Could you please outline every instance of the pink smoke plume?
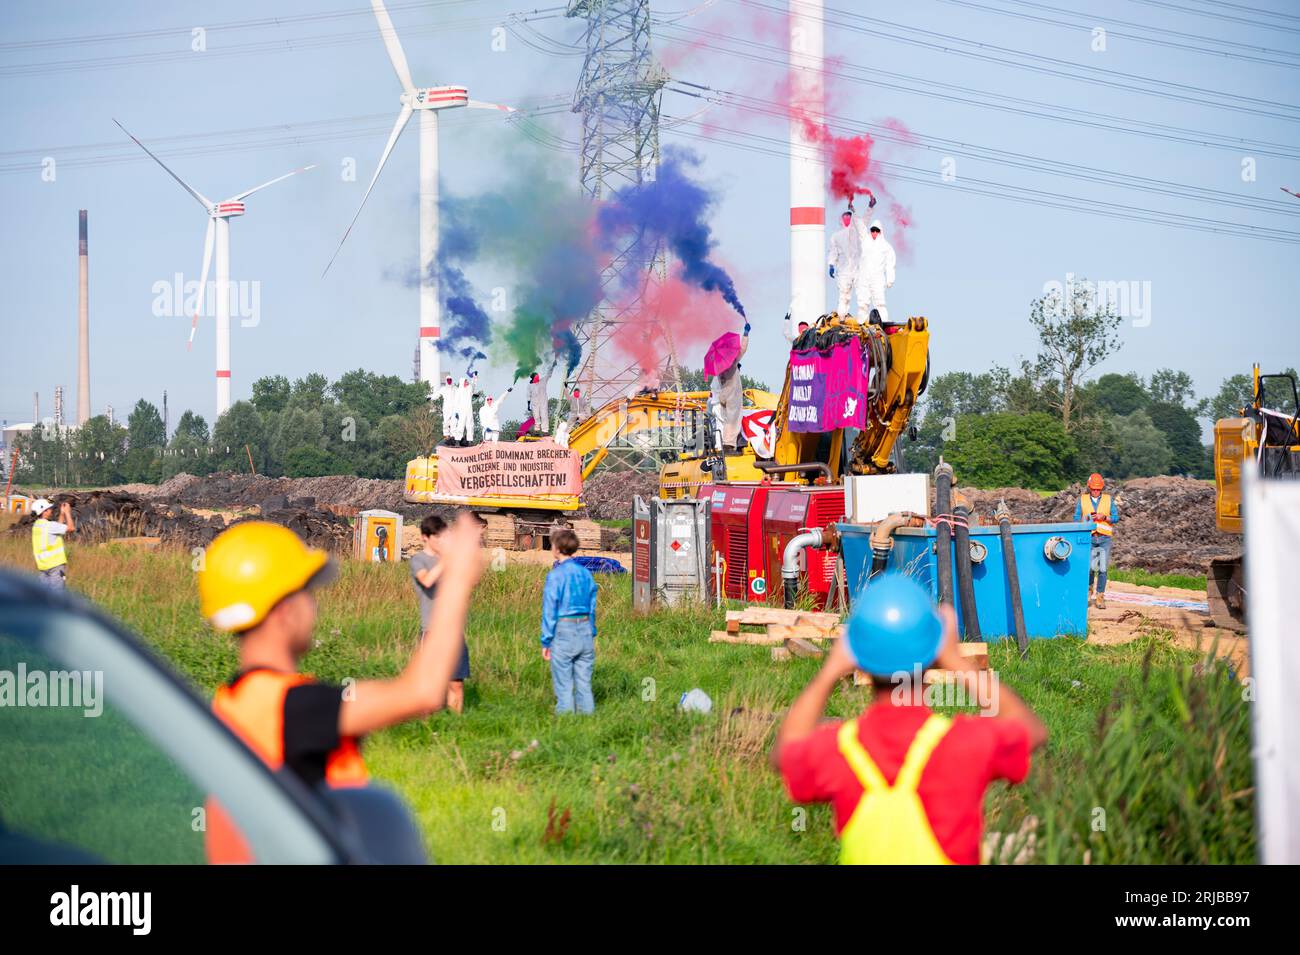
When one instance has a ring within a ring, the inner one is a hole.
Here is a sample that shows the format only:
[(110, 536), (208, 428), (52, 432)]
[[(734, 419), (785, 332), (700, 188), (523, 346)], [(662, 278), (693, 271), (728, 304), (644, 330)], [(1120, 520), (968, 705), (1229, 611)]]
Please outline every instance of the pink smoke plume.
[(698, 367), (709, 344), (723, 332), (736, 330), (737, 315), (720, 296), (686, 281), (676, 267), (662, 282), (653, 279), (647, 284), (639, 301), (624, 310), (624, 318), (613, 335), (612, 341), (619, 353), (635, 364), (640, 373), (639, 388), (657, 388), (668, 383), (659, 381), (659, 369), (669, 351), (669, 342), (679, 362), (685, 367)]

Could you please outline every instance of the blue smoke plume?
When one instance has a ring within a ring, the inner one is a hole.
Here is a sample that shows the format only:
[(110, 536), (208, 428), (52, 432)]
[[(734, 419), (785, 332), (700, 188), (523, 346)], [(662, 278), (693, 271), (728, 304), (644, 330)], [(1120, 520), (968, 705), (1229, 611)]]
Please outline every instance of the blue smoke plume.
[(597, 224), (602, 248), (613, 253), (623, 243), (631, 242), (630, 254), (643, 268), (649, 268), (662, 241), (680, 263), (682, 279), (706, 291), (716, 291), (743, 317), (745, 312), (729, 273), (708, 258), (715, 245), (706, 217), (715, 202), (714, 194), (690, 178), (689, 171), (699, 165), (700, 157), (688, 150), (670, 147), (665, 149), (656, 180), (622, 188), (598, 211)]

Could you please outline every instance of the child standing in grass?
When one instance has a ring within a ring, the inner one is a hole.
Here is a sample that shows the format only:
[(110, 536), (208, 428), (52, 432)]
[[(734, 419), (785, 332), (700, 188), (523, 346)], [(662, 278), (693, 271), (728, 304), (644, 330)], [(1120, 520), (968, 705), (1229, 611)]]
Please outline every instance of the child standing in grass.
[[(420, 530), (423, 545), (421, 551), (412, 556), (409, 563), (421, 613), (421, 640), (426, 637), (430, 628), (438, 581), (444, 570), (440, 545), (440, 541), (447, 528), (445, 520), (437, 515), (428, 515), (421, 521)], [(464, 699), (464, 681), (470, 677), (470, 668), (468, 650), (462, 638), (460, 658), (448, 687), (446, 707), (456, 713), (463, 713)]]
[(550, 663), (557, 714), (576, 712), (586, 714), (594, 713), (594, 699), (591, 685), (595, 656), (594, 641), (596, 637), (596, 584), (591, 572), (572, 559), (578, 549), (578, 537), (570, 528), (562, 528), (551, 535), (552, 548), (560, 556), (546, 577), (543, 598), (541, 643), (543, 659)]

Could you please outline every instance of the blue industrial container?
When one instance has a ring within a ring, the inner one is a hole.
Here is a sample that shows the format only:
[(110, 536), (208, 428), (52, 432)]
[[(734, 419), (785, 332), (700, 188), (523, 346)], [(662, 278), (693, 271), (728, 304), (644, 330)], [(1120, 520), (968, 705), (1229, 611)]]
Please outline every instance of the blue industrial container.
[[(1026, 630), (1029, 637), (1052, 637), (1060, 635), (1086, 636), (1091, 535), (1091, 524), (1073, 523), (1012, 525), (1012, 539), (1017, 565)], [(1006, 582), (999, 526), (970, 527), (972, 548), (981, 543), (988, 551), (983, 560), (971, 568), (981, 636), (994, 639), (1014, 635), (1010, 594)], [(936, 528), (929, 526), (922, 528), (907, 527), (896, 530), (887, 570), (908, 573), (925, 586), (938, 599)], [(873, 528), (866, 525), (838, 524), (849, 591), (854, 595), (869, 576), (872, 560), (869, 537)], [(1061, 560), (1049, 560), (1045, 552), (1050, 540), (1058, 553), (1069, 551)], [(957, 590), (954, 536), (954, 596)]]

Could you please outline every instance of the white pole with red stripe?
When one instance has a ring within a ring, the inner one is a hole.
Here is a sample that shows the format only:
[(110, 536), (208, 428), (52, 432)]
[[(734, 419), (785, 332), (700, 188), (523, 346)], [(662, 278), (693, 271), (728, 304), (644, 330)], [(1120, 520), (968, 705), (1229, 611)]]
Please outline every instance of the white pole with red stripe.
[(216, 331), (216, 409), (218, 418), (229, 409), (231, 380), (230, 363), (230, 261), (229, 218), (219, 215), (215, 218), (216, 230), (215, 266), (216, 274), (215, 291)]
[(438, 206), (438, 114), (436, 109), (426, 109), (419, 112), (419, 240), (420, 284), (419, 310), (420, 324), (420, 379), (430, 384), (431, 391), (436, 389), (440, 381), (440, 356), (437, 346), (440, 334), (440, 312), (438, 262), (439, 211)]
[(824, 116), (823, 52), (824, 48), (823, 0), (790, 0), (789, 84), (791, 101), (790, 142), (791, 323), (813, 322), (826, 312), (825, 189), (825, 169), (820, 146), (808, 137), (806, 119), (819, 124)]

